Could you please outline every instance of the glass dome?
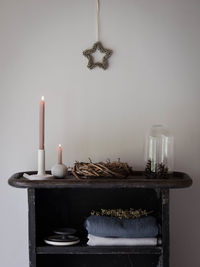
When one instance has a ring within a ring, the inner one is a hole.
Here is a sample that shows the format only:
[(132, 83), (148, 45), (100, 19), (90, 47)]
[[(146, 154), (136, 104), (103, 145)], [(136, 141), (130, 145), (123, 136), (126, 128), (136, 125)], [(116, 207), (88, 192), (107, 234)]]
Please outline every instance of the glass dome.
[(167, 174), (169, 174), (173, 172), (174, 164), (174, 140), (173, 136), (169, 132), (168, 128), (162, 125), (153, 125), (148, 134), (146, 138), (145, 163), (146, 161), (145, 173), (150, 176), (157, 177), (166, 178)]

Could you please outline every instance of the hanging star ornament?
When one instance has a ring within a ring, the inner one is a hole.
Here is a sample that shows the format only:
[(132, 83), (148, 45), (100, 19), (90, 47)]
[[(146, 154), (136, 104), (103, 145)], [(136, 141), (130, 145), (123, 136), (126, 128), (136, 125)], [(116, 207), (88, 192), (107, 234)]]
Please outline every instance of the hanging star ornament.
[[(105, 70), (106, 68), (107, 70), (109, 63), (108, 65), (108, 60), (112, 54), (113, 53), (112, 50), (104, 48), (101, 42), (99, 41), (95, 43), (91, 49), (86, 49), (88, 50), (83, 51), (83, 55), (88, 58), (88, 63), (87, 67), (90, 69), (92, 69), (96, 67), (99, 67)], [(93, 55), (97, 50), (103, 54), (105, 54), (104, 58), (103, 56), (102, 62), (94, 62), (94, 58)]]

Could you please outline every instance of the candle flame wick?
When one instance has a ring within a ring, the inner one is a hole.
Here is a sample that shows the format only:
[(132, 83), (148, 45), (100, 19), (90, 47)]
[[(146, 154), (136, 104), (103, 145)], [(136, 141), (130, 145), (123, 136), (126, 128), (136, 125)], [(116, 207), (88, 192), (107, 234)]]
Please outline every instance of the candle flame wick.
[(42, 95), (41, 100), (44, 101), (44, 96), (43, 97)]
[(61, 144), (59, 144), (59, 147), (61, 147)]

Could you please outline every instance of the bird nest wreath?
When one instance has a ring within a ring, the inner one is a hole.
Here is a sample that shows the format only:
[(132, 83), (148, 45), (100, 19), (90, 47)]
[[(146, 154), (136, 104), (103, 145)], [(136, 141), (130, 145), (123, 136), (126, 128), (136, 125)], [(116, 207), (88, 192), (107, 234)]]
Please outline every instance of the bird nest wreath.
[(124, 178), (131, 174), (132, 174), (132, 168), (126, 163), (121, 162), (119, 158), (118, 161), (114, 161), (112, 162), (109, 160), (105, 162), (93, 163), (89, 158), (90, 162), (86, 163), (87, 162), (75, 162), (74, 166), (72, 169), (72, 173), (77, 179), (92, 178), (119, 178)]

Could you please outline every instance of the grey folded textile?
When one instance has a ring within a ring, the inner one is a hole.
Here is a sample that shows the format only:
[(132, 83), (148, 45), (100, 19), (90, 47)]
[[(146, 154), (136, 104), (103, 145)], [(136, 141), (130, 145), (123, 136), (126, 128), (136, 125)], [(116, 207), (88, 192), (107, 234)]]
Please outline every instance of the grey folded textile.
[(157, 239), (156, 237), (140, 238), (124, 238), (108, 237), (104, 237), (94, 236), (89, 234), (88, 236), (88, 240), (87, 244), (90, 246), (156, 246), (157, 244)]
[(115, 217), (101, 216), (92, 215), (87, 218), (85, 222), (85, 226), (89, 234), (97, 236), (106, 237), (116, 237), (131, 238), (135, 238), (156, 237), (158, 234), (158, 228), (155, 217), (150, 216), (133, 219), (120, 219)]

